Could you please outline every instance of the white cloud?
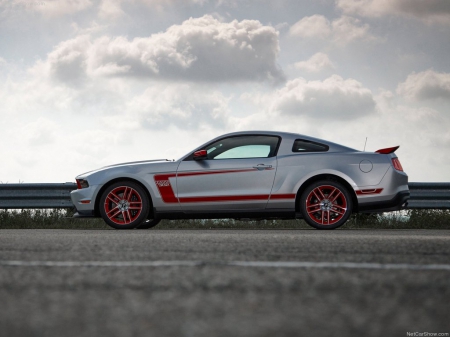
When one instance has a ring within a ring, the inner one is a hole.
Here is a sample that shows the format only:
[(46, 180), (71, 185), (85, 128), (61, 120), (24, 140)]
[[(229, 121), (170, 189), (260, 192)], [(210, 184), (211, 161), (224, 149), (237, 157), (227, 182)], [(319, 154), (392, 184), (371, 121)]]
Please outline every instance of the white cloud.
[(310, 57), (307, 61), (304, 61), (298, 62), (294, 64), (295, 68), (309, 72), (319, 72), (325, 70), (334, 69), (334, 66), (327, 54), (320, 52), (319, 52)]
[(103, 37), (92, 41), (87, 34), (62, 42), (49, 54), (44, 66), (49, 70), (51, 76), (65, 83), (80, 82), (84, 76), (123, 76), (169, 80), (183, 80), (207, 82), (220, 81), (252, 81), (267, 80), (275, 82), (283, 80), (284, 76), (276, 63), (279, 50), (278, 41), (278, 34), (273, 27), (263, 25), (258, 21), (253, 20), (233, 21), (229, 23), (221, 22), (209, 15), (198, 18), (186, 20), (180, 25), (173, 25), (162, 33), (154, 34), (147, 38), (135, 38), (130, 41), (124, 37)]
[(374, 38), (369, 33), (369, 24), (362, 24), (361, 21), (355, 18), (347, 16), (343, 16), (338, 19), (334, 20), (331, 24), (333, 33), (336, 41), (340, 42), (347, 43), (354, 40), (371, 40)]
[[(78, 12), (83, 11), (93, 6), (92, 0), (62, 0), (64, 1), (56, 0), (46, 0), (44, 1), (33, 1), (28, 3), (27, 7), (31, 8), (47, 16), (53, 17), (57, 17), (67, 15), (74, 14)], [(22, 4), (27, 2), (21, 1)], [(37, 4), (42, 3), (42, 6)]]
[(62, 42), (50, 53), (49, 52), (45, 66), (47, 67), (50, 76), (62, 82), (72, 84), (77, 84), (86, 78), (88, 57), (87, 52), (91, 45), (89, 35), (81, 35), (73, 39)]
[(412, 100), (427, 100), (439, 98), (447, 100), (450, 100), (450, 73), (439, 73), (432, 70), (427, 70), (427, 71), (416, 73), (414, 72), (408, 76), (405, 82), (399, 84), (397, 90), (398, 93)]
[[(170, 10), (173, 10), (174, 7), (177, 8), (201, 6), (206, 3), (212, 1), (208, 0), (130, 0), (101, 0), (100, 4), (98, 8), (98, 13), (99, 17), (105, 20), (115, 20), (124, 16), (128, 14), (122, 6), (122, 4), (131, 5), (138, 8), (139, 5), (144, 5), (151, 9), (154, 12), (161, 14)], [(217, 0), (217, 5), (222, 5), (221, 0)]]
[(37, 146), (39, 147), (46, 144), (51, 144), (55, 139), (55, 131), (58, 127), (56, 123), (48, 119), (46, 119), (41, 117), (27, 124), (23, 127), (22, 132), (29, 146)]
[(188, 129), (195, 130), (207, 128), (225, 128), (228, 118), (228, 99), (218, 91), (210, 90), (186, 84), (180, 84), (178, 85), (169, 85), (164, 88), (158, 87), (150, 87), (141, 95), (133, 97), (126, 105), (119, 115), (106, 117), (104, 121), (113, 127), (135, 129), (154, 129), (158, 130), (166, 128), (170, 126), (175, 126), (181, 129)]
[(305, 17), (300, 20), (293, 25), (290, 29), (289, 33), (293, 36), (305, 38), (326, 38), (331, 35), (331, 29), (330, 22), (325, 16), (321, 15), (312, 15), (314, 16)]
[(337, 5), (344, 13), (352, 15), (358, 15), (370, 17), (378, 17), (386, 15), (392, 15), (411, 16), (420, 19), (429, 23), (443, 23), (450, 24), (450, 2), (447, 0), (337, 0)]
[(324, 118), (338, 120), (345, 120), (357, 118), (373, 113), (376, 105), (372, 93), (359, 82), (353, 79), (344, 79), (336, 74), (323, 81), (308, 81), (302, 78), (298, 78), (288, 82), (284, 87), (276, 92), (272, 98), (272, 102), (271, 110), (282, 114), (299, 115), (304, 115), (316, 119), (320, 119)]
[(305, 17), (300, 20), (291, 27), (289, 32), (291, 36), (313, 39), (315, 38), (324, 39), (331, 38), (335, 43), (344, 44), (357, 40), (372, 40), (376, 39), (369, 33), (369, 24), (364, 24), (359, 20), (355, 18), (347, 16), (343, 16), (332, 21), (328, 20), (324, 15), (313, 15), (313, 16)]
[(99, 6), (99, 9), (98, 14), (101, 19), (109, 20), (113, 19), (117, 19), (125, 14), (121, 7), (121, 0), (102, 0)]

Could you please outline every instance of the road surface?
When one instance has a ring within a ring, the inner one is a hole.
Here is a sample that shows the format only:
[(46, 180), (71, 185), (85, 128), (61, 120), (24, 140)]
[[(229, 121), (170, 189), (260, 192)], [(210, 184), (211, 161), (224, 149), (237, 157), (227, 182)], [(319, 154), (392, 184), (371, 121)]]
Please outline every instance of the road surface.
[(0, 230), (0, 336), (72, 336), (80, 337), (103, 336), (209, 336), (405, 336), (409, 333), (425, 333), (450, 336), (450, 230), (345, 230), (325, 231), (305, 230), (142, 230), (126, 231), (104, 230)]

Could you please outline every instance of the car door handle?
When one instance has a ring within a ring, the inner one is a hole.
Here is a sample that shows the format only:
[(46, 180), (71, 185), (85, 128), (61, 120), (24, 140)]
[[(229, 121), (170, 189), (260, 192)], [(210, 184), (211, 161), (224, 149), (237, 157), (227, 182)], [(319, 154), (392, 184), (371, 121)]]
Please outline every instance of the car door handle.
[(273, 168), (272, 167), (272, 165), (258, 164), (257, 166), (253, 166), (253, 168), (255, 168), (259, 170), (264, 170)]

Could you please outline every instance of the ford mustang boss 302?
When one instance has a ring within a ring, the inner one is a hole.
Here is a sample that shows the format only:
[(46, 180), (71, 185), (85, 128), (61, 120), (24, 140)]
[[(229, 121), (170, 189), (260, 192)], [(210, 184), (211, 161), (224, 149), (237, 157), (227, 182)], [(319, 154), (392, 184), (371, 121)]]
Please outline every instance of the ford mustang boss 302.
[(405, 207), (410, 194), (408, 187), (408, 178), (394, 152), (398, 147), (387, 148), (372, 152), (364, 152), (323, 140), (295, 133), (260, 131), (228, 133), (204, 144), (177, 160), (154, 160), (117, 164), (79, 175), (76, 179), (78, 189), (72, 191), (71, 197), (77, 211), (75, 217), (102, 217), (107, 224), (116, 229), (149, 228), (154, 226), (162, 219), (205, 219), (224, 218), (247, 219), (303, 218), (308, 224), (318, 229), (334, 229), (344, 224), (353, 212), (375, 213), (399, 210)]

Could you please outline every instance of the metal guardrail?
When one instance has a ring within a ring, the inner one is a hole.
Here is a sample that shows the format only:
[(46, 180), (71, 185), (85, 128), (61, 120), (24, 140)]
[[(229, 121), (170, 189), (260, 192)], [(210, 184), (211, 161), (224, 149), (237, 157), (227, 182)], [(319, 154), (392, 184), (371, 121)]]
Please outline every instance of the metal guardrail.
[[(0, 184), (0, 209), (17, 209), (50, 208), (72, 208), (73, 206), (70, 197), (70, 192), (77, 188), (75, 183), (48, 183), (46, 184)], [(409, 186), (411, 193), (411, 197), (408, 203), (408, 209), (450, 209), (450, 183), (433, 183), (411, 182)]]
[(50, 209), (57, 208), (72, 208), (74, 207), (70, 197), (70, 192), (78, 187), (73, 183), (47, 183), (45, 184), (0, 184), (0, 209), (23, 209), (46, 208)]
[(409, 187), (411, 194), (410, 200), (408, 202), (408, 209), (450, 209), (450, 183), (437, 183), (409, 182)]

